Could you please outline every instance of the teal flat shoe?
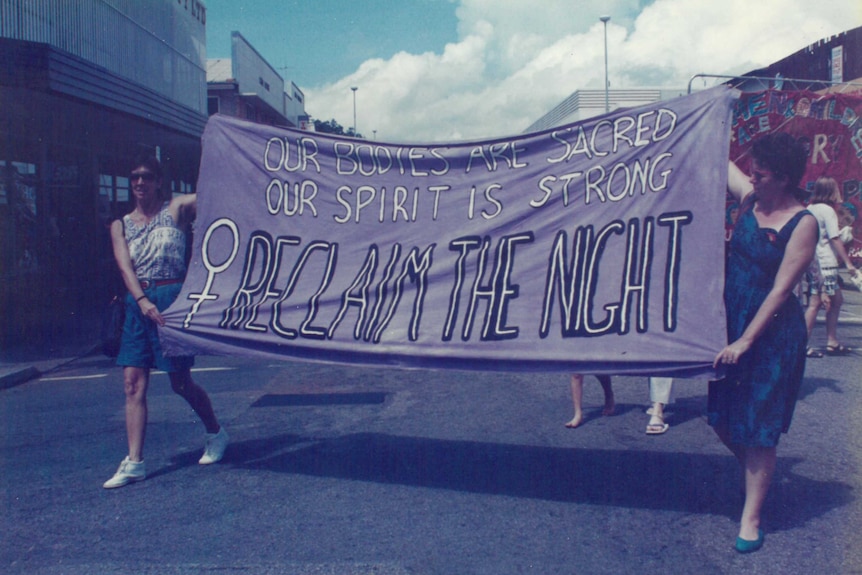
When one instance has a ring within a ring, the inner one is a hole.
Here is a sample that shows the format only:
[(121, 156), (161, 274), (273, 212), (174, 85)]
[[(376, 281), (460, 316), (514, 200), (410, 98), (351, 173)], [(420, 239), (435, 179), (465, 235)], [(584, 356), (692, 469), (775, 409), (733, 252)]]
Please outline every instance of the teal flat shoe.
[(740, 553), (749, 553), (757, 551), (763, 546), (765, 539), (765, 535), (762, 529), (758, 529), (758, 538), (755, 540), (747, 540), (740, 537), (737, 537), (735, 545), (735, 550)]

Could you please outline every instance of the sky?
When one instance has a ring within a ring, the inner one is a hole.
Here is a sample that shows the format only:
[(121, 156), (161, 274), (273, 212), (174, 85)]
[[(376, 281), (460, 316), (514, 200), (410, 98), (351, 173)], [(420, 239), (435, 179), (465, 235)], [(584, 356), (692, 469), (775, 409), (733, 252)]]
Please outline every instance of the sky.
[(684, 91), (695, 74), (734, 75), (764, 67), (820, 40), (862, 25), (862, 1), (850, 0), (634, 0), (206, 0), (207, 58), (230, 58), (230, 35), (237, 30), (286, 80), (294, 82), (305, 94), (306, 111), (317, 120), (333, 119), (346, 128), (353, 127), (355, 85), (356, 129), (366, 137), (388, 142), (436, 142), (491, 138), (518, 134), (578, 89), (603, 89), (605, 26), (598, 17), (611, 16), (606, 29), (610, 89), (665, 88)]

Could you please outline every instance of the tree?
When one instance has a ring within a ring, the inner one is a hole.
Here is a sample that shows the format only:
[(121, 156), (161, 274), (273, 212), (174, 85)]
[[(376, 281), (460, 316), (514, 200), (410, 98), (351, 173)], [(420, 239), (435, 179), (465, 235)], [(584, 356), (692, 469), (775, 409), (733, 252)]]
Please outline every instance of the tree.
[(317, 132), (348, 136), (349, 137), (364, 138), (360, 133), (355, 134), (352, 127), (346, 130), (334, 119), (326, 121), (322, 121), (315, 119), (314, 121), (315, 131)]

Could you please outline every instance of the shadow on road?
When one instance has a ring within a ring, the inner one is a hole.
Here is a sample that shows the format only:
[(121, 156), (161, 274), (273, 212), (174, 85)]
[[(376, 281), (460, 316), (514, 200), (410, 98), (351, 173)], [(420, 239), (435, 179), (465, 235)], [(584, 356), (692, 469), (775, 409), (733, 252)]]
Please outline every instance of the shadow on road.
[(800, 388), (798, 400), (800, 401), (816, 393), (821, 389), (838, 394), (845, 393), (841, 386), (842, 382), (831, 378), (805, 377)]
[[(618, 451), (595, 449), (576, 449), (445, 440), (371, 433), (361, 433), (332, 438), (316, 439), (287, 435), (230, 444), (225, 464), (247, 469), (468, 492), (595, 505), (676, 511), (686, 513), (726, 515), (737, 521), (741, 506), (739, 471), (733, 456), (645, 451)], [(767, 506), (772, 530), (790, 529), (854, 500), (850, 485), (834, 481), (817, 481), (793, 473), (792, 468), (802, 460), (795, 458), (779, 458), (779, 466)]]

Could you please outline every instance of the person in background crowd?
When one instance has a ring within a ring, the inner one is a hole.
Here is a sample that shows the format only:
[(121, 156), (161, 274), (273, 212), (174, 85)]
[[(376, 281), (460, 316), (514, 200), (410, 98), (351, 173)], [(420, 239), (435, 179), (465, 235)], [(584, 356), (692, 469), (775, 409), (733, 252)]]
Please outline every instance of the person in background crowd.
[(196, 213), (196, 194), (186, 194), (167, 201), (160, 196), (162, 173), (159, 161), (154, 157), (144, 157), (135, 162), (130, 178), (135, 207), (131, 213), (112, 223), (110, 230), (114, 255), (127, 291), (125, 322), (117, 362), (123, 369), (127, 439), (129, 452), (114, 475), (102, 486), (114, 489), (146, 478), (143, 451), (148, 412), (146, 396), (151, 368), (155, 367), (168, 373), (173, 390), (187, 401), (204, 424), (207, 432), (206, 445), (200, 464), (214, 463), (222, 459), (228, 440), (228, 435), (218, 422), (207, 393), (193, 381), (191, 375), (192, 357), (166, 357), (162, 354), (157, 327), (166, 324), (161, 314), (176, 298), (180, 291), (186, 271), (186, 232)]
[[(843, 355), (851, 350), (840, 343), (837, 336), (837, 327), (840, 310), (843, 303), (843, 296), (838, 281), (839, 260), (845, 264), (848, 270), (855, 275), (858, 271), (853, 265), (840, 238), (838, 218), (834, 208), (843, 201), (837, 182), (830, 177), (820, 177), (815, 182), (808, 210), (817, 219), (819, 236), (814, 259), (806, 275), (807, 292), (809, 303), (805, 315), (809, 338), (813, 329), (820, 306), (826, 309), (826, 354), (831, 355)], [(808, 357), (822, 357), (821, 353), (808, 346)]]
[(673, 378), (663, 377), (649, 377), (650, 398), (651, 406), (647, 411), (650, 418), (646, 427), (646, 434), (651, 435), (657, 435), (665, 433), (669, 429), (669, 425), (664, 421), (664, 409), (670, 402), (671, 394), (672, 390)]
[[(571, 377), (571, 391), (574, 410), (574, 417), (564, 425), (569, 428), (575, 428), (581, 425), (583, 421), (582, 403), (583, 391), (583, 382), (584, 376), (581, 374), (573, 374)], [(612, 416), (615, 410), (615, 401), (610, 376), (604, 375), (597, 375), (596, 377), (599, 381), (602, 387), (604, 395), (604, 406), (602, 412), (602, 416)]]
[(823, 307), (829, 308), (829, 302), (828, 297), (825, 301), (821, 299), (820, 290), (822, 283), (822, 278), (820, 274), (820, 267), (815, 256), (804, 273), (802, 278), (794, 291), (795, 295), (805, 307), (804, 315), (806, 323), (808, 343), (806, 350), (806, 356), (809, 358), (822, 358), (824, 354), (811, 346), (811, 336), (818, 312)]
[(802, 307), (792, 291), (813, 257), (818, 233), (817, 223), (797, 197), (797, 186), (804, 172), (807, 156), (804, 147), (787, 133), (770, 133), (754, 141), (751, 151), (752, 161), (748, 185), (739, 186), (738, 170), (731, 162), (728, 188), (740, 203), (740, 213), (727, 249), (725, 293), (728, 345), (717, 354), (713, 365), (726, 367), (726, 378), (709, 384), (708, 401), (708, 420), (718, 436), (737, 458), (744, 471), (746, 496), (734, 549), (741, 553), (755, 552), (763, 546), (765, 537), (761, 522), (761, 512), (774, 473), (780, 436), (789, 429), (805, 366), (807, 332)]

